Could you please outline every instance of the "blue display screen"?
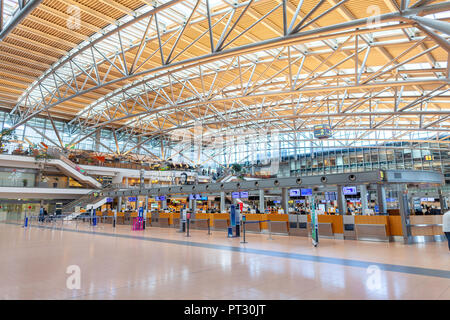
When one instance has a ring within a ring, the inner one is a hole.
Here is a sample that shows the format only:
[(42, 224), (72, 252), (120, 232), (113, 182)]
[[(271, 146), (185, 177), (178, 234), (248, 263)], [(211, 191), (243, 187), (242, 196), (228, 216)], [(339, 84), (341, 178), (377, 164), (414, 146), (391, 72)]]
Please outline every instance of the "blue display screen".
[(312, 196), (312, 189), (301, 189), (301, 196)]
[(189, 195), (189, 200), (195, 200), (195, 196), (192, 194)]
[(159, 199), (161, 201), (165, 201), (166, 200), (166, 196), (160, 196)]
[(239, 198), (240, 197), (240, 193), (238, 192), (232, 192), (232, 198), (235, 199)]
[(301, 195), (300, 189), (292, 189), (289, 191), (289, 195), (292, 197), (296, 197)]
[(352, 186), (348, 187), (343, 187), (343, 194), (346, 195), (356, 195), (357, 193), (357, 191), (356, 186)]
[(135, 202), (136, 201), (136, 197), (128, 197), (128, 201), (131, 202)]
[(248, 192), (240, 192), (240, 198), (248, 198)]
[(195, 199), (197, 200), (201, 200), (202, 198), (200, 194), (195, 194)]

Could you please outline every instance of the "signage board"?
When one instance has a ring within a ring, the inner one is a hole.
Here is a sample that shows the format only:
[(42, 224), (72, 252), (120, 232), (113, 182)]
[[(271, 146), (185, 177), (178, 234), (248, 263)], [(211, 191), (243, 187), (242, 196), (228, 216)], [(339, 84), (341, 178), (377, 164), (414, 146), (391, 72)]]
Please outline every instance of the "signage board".
[(310, 189), (306, 188), (308, 189), (301, 189), (301, 196), (312, 196), (312, 189)]
[(348, 187), (344, 187), (342, 188), (344, 196), (345, 195), (355, 195), (357, 194), (357, 190), (356, 186), (350, 186)]
[(292, 197), (296, 197), (301, 195), (300, 189), (291, 189), (289, 192), (289, 196)]
[(248, 192), (244, 191), (245, 192), (240, 192), (240, 198), (248, 198)]

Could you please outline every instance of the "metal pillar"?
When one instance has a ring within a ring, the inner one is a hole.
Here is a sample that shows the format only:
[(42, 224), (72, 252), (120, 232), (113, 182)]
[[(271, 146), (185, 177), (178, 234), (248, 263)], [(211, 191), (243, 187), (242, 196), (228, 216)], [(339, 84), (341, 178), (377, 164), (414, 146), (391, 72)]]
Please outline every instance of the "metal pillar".
[(264, 194), (264, 189), (260, 189), (259, 192), (259, 207), (260, 213), (264, 213), (265, 211)]
[(118, 209), (117, 209), (119, 213), (122, 209), (122, 198), (120, 195), (118, 198)]
[(379, 184), (377, 186), (377, 201), (379, 209), (379, 213), (387, 213), (386, 193), (385, 185)]
[(163, 211), (165, 209), (167, 209), (167, 199), (166, 199), (162, 201), (162, 207)]
[(408, 194), (407, 189), (405, 184), (398, 184), (397, 187), (397, 195), (398, 199), (402, 225), (402, 229), (404, 241), (405, 244), (410, 244), (412, 243), (412, 239), (410, 223), (410, 212), (408, 206)]
[(147, 194), (145, 197), (145, 202), (143, 206), (144, 210), (143, 225), (143, 229), (145, 229), (146, 225), (147, 216), (148, 208), (148, 202), (149, 198)]
[(363, 215), (366, 214), (368, 207), (367, 194), (368, 196), (367, 190), (367, 186), (365, 185), (360, 185), (361, 206), (361, 212)]
[(339, 214), (341, 215), (345, 215), (347, 212), (347, 207), (346, 203), (345, 196), (343, 193), (343, 189), (342, 185), (338, 185), (337, 188), (337, 195)]
[(95, 137), (95, 141), (94, 145), (95, 151), (99, 152), (100, 148), (100, 133), (101, 133), (99, 129), (97, 132), (96, 130)]
[(289, 206), (288, 202), (289, 200), (289, 196), (288, 189), (286, 188), (282, 188), (282, 207), (284, 211), (285, 214), (288, 214), (288, 210)]
[(444, 214), (447, 209), (446, 202), (442, 193), (442, 188), (438, 188), (438, 193), (440, 205), (441, 210), (441, 214)]
[(220, 211), (221, 213), (225, 213), (226, 212), (225, 203), (225, 192), (221, 192), (220, 195)]

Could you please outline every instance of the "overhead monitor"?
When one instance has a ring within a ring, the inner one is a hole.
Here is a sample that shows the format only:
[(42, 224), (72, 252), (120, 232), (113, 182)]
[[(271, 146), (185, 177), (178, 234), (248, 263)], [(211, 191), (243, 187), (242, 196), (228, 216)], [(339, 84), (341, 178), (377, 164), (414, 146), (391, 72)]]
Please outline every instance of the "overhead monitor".
[(201, 198), (202, 198), (200, 194), (195, 194), (195, 200), (201, 200)]
[(248, 194), (249, 196), (248, 192), (244, 191), (245, 192), (240, 192), (240, 198), (248, 198)]
[(159, 196), (155, 196), (155, 201), (160, 201), (160, 197)]
[(301, 196), (312, 196), (312, 189), (308, 188), (304, 189), (301, 189)]
[(195, 200), (195, 198), (194, 194), (190, 194), (189, 196), (189, 200)]
[(356, 186), (351, 186), (347, 187), (343, 187), (343, 194), (346, 195), (355, 195), (357, 194), (357, 190)]
[(131, 202), (135, 202), (136, 201), (136, 197), (128, 197), (128, 201)]
[(300, 189), (291, 189), (289, 192), (290, 197), (296, 197), (301, 195)]
[(166, 200), (166, 196), (160, 196), (159, 199), (161, 201), (165, 201)]
[(232, 198), (235, 199), (239, 198), (240, 197), (240, 193), (238, 192), (232, 192)]

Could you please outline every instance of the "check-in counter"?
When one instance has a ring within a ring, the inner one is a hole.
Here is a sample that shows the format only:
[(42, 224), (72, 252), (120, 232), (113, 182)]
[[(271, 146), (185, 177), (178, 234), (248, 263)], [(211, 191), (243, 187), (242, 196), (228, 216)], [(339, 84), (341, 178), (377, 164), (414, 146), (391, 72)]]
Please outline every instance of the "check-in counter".
[(214, 230), (227, 230), (230, 224), (230, 220), (229, 215), (228, 213), (214, 213), (216, 214), (211, 214)]
[(264, 216), (265, 220), (270, 220), (270, 229), (272, 233), (281, 234), (288, 234), (289, 232), (289, 219), (288, 221), (289, 215), (287, 214), (267, 214), (265, 215)]
[(124, 225), (125, 223), (125, 216), (124, 212), (118, 212), (117, 215), (117, 219), (116, 224), (120, 225)]
[(180, 222), (180, 212), (175, 212), (173, 213), (172, 214), (172, 226), (175, 228), (179, 228)]
[(288, 214), (289, 226), (289, 235), (296, 236), (308, 237), (309, 233), (308, 232), (309, 228), (308, 227), (308, 215)]
[(193, 229), (199, 229), (204, 230), (208, 229), (208, 223), (210, 218), (210, 214), (206, 213), (196, 213), (195, 218), (194, 220), (190, 222)]
[(440, 241), (445, 239), (445, 235), (442, 228), (443, 220), (443, 215), (426, 215), (424, 216), (410, 216), (411, 231), (411, 235), (423, 241)]
[[(324, 238), (330, 238), (343, 239), (344, 235), (344, 229), (342, 216), (338, 215), (317, 215), (318, 219), (318, 229), (319, 237)], [(309, 237), (311, 233), (311, 215), (298, 215), (290, 214), (289, 221), (289, 235)]]
[(355, 226), (356, 236), (357, 240), (386, 241), (390, 241), (389, 216), (374, 216), (358, 215), (354, 216), (355, 220)]
[(165, 228), (169, 228), (172, 224), (171, 217), (171, 213), (164, 213), (160, 212), (159, 215), (159, 227)]
[(357, 238), (356, 234), (355, 221), (355, 216), (351, 215), (343, 215), (343, 230), (344, 240), (356, 240)]
[(330, 238), (340, 239), (344, 238), (343, 216), (339, 215), (318, 215), (318, 220), (319, 236)]
[(246, 221), (245, 228), (246, 232), (255, 232), (260, 233), (263, 228), (268, 229), (268, 227), (267, 222), (260, 222), (266, 220), (267, 220), (266, 214), (246, 214)]
[(160, 216), (159, 212), (152, 212), (151, 215), (151, 226), (154, 227), (158, 227), (160, 226), (160, 222), (159, 218)]

